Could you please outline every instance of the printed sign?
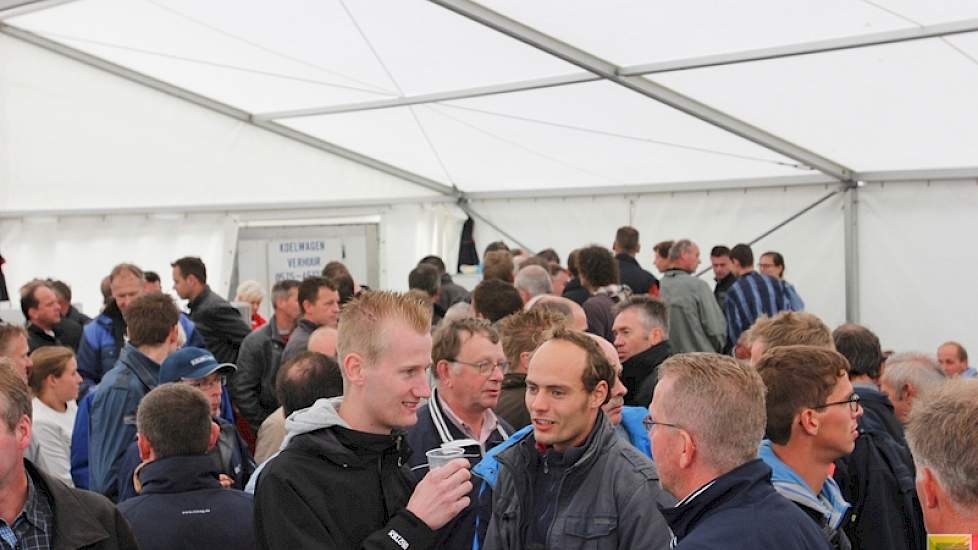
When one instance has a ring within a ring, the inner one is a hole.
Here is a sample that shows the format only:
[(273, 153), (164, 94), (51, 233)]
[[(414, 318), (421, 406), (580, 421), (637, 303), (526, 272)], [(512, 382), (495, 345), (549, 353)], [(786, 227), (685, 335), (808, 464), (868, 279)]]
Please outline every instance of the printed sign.
[(267, 254), (270, 282), (273, 283), (288, 279), (301, 280), (308, 276), (321, 275), (323, 269), (328, 262), (334, 259), (338, 259), (342, 257), (341, 242), (337, 239), (314, 239), (305, 239), (272, 240), (268, 242), (268, 250)]

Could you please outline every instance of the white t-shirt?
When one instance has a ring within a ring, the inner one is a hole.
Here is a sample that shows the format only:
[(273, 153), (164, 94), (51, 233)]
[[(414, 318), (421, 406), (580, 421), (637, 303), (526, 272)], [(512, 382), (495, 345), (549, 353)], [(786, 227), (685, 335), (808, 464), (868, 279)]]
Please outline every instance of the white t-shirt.
[(49, 407), (36, 397), (32, 401), (33, 409), (33, 440), (37, 442), (40, 451), (34, 464), (49, 474), (73, 486), (70, 471), (70, 450), (72, 434), (77, 410), (77, 406), (75, 401), (68, 402), (66, 412), (59, 412)]

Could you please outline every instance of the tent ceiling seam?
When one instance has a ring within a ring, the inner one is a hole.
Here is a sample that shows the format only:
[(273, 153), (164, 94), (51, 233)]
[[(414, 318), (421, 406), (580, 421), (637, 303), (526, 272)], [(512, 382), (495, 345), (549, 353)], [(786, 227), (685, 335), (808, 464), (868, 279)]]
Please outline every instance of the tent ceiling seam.
[(617, 74), (620, 68), (590, 53), (558, 40), (519, 22), (488, 9), (470, 0), (429, 0), (434, 3), (497, 31), (592, 72), (624, 87), (753, 142), (814, 168), (841, 181), (848, 181), (852, 179), (853, 170), (730, 115), (643, 77), (629, 76), (624, 77)]

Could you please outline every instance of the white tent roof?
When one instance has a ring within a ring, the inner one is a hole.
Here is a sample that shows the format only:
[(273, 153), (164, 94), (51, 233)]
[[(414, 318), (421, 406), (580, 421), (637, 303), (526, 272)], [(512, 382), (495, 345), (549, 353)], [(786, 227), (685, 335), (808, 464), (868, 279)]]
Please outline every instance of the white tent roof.
[(628, 1), (508, 0), (350, 0), (289, 2), (160, 0), (78, 0), (71, 2), (42, 2), (1, 13), (4, 33), (71, 55), (109, 61), (113, 71), (185, 98), (296, 139), (310, 137), (319, 146), (441, 192), (521, 194), (529, 190), (558, 191), (723, 181), (765, 182), (886, 180), (974, 177), (978, 147), (978, 106), (971, 97), (978, 86), (978, 1), (913, 2), (909, 0), (765, 1), (744, 4)]

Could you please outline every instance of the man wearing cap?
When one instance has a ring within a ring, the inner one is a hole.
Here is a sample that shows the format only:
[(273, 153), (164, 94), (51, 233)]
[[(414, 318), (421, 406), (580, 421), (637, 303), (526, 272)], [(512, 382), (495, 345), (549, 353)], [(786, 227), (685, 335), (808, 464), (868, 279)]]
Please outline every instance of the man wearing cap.
[[(191, 347), (182, 349), (168, 357), (160, 367), (159, 384), (175, 382), (183, 383), (201, 390), (208, 399), (212, 420), (219, 428), (219, 435), (216, 444), (207, 451), (224, 486), (243, 490), (255, 468), (255, 464), (246, 444), (236, 430), (234, 425), (219, 416), (222, 391), (227, 379), (235, 372), (236, 366), (229, 363), (219, 363), (211, 352), (204, 349)], [(119, 486), (119, 502), (139, 495), (140, 457), (138, 445), (134, 441), (127, 450), (120, 467)]]

